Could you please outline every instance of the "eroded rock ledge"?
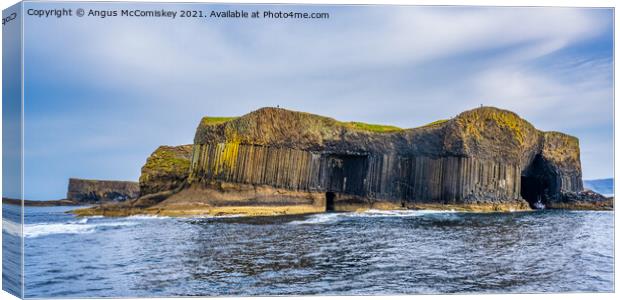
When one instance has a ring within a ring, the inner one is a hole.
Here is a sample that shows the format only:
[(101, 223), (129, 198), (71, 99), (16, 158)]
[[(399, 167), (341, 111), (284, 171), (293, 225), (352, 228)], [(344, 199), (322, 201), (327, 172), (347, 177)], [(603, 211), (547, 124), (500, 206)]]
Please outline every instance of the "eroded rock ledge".
[(99, 180), (71, 178), (69, 180), (67, 196), (66, 200), (72, 201), (78, 204), (85, 204), (113, 202), (119, 202), (137, 199), (140, 194), (140, 188), (137, 182), (125, 181)]
[(453, 119), (434, 122), (425, 126), (409, 129), (352, 122), (341, 122), (327, 117), (275, 108), (263, 108), (238, 118), (203, 118), (197, 128), (194, 144), (174, 147), (162, 146), (149, 157), (140, 177), (140, 198), (120, 205), (105, 205), (77, 212), (83, 214), (122, 215), (140, 213), (152, 213), (174, 215), (239, 213), (250, 214), (306, 213), (334, 210), (425, 208), (440, 208), (481, 211), (523, 210), (541, 206), (553, 208), (603, 209), (613, 207), (612, 201), (597, 194), (583, 192), (578, 138), (561, 133), (540, 131), (514, 113), (491, 107), (484, 107), (461, 113)]

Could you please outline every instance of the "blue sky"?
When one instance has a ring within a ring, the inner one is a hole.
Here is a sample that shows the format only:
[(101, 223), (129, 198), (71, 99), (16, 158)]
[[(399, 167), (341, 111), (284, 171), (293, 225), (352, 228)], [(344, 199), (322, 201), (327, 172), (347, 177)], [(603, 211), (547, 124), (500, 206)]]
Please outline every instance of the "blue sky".
[[(203, 5), (194, 7), (206, 10), (235, 8), (249, 11), (271, 9), (330, 12), (330, 20), (248, 20), (109, 18), (78, 18), (42, 19), (26, 16), (25, 37), (25, 197), (32, 199), (64, 198), (68, 177), (129, 180), (137, 180), (146, 158), (159, 145), (191, 144), (198, 121), (204, 116), (237, 116), (264, 106), (276, 106), (330, 116), (343, 121), (354, 120), (414, 127), (439, 119), (449, 118), (481, 104), (513, 110), (540, 129), (566, 132), (580, 138), (584, 179), (613, 177), (613, 83), (612, 79), (613, 11), (608, 9), (363, 6), (242, 6)], [(28, 3), (28, 8), (77, 7), (100, 9), (125, 8), (129, 5), (108, 3), (72, 4)], [(141, 4), (142, 9), (179, 9), (188, 7), (175, 4)]]

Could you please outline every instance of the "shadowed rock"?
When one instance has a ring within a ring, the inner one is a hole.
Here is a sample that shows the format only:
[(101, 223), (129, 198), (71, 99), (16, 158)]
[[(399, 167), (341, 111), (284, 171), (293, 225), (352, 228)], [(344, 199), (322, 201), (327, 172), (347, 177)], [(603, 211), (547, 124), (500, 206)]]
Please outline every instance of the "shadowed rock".
[(88, 203), (93, 203), (116, 202), (130, 200), (138, 198), (139, 194), (139, 186), (137, 182), (123, 181), (99, 180), (95, 180), (70, 178), (68, 188), (67, 199), (81, 204)]

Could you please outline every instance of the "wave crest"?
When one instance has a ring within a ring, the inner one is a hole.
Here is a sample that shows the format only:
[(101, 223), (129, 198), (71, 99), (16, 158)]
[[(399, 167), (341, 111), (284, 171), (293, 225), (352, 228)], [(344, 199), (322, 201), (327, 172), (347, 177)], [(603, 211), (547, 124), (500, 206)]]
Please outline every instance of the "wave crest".
[(88, 217), (75, 222), (61, 223), (49, 223), (27, 224), (24, 225), (24, 237), (29, 238), (33, 238), (58, 234), (86, 234), (93, 233), (102, 228), (112, 228), (117, 227), (132, 226), (138, 224), (131, 222), (114, 222), (106, 223), (88, 224)]
[(331, 213), (315, 214), (303, 220), (298, 220), (288, 223), (293, 225), (310, 224), (327, 224), (334, 223), (347, 218), (375, 218), (398, 217), (414, 217), (435, 214), (448, 214), (455, 213), (455, 211), (425, 210), (381, 210), (372, 209), (361, 212), (353, 212)]
[(2, 222), (2, 230), (8, 234), (15, 236), (19, 236), (18, 237), (22, 235), (22, 230), (21, 225), (20, 223), (16, 223), (9, 220), (3, 219)]

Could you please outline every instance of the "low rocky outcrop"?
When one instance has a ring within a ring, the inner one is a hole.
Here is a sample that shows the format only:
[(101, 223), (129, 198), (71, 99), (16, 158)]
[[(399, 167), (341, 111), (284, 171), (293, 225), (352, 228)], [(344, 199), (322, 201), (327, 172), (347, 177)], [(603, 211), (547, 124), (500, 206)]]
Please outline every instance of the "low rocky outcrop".
[(548, 202), (549, 208), (582, 209), (587, 210), (613, 210), (614, 197), (606, 197), (590, 190), (584, 190), (586, 191), (574, 192), (569, 192), (563, 193), (561, 197), (552, 200)]
[(165, 191), (172, 191), (182, 186), (186, 181), (189, 174), (190, 160), (191, 160), (193, 145), (184, 145), (180, 146), (161, 146), (152, 153), (147, 160), (146, 164), (142, 167), (141, 174), (139, 181), (140, 187), (140, 194), (143, 196), (157, 193)]
[(67, 199), (68, 200), (81, 204), (91, 204), (111, 202), (119, 202), (136, 199), (140, 196), (140, 188), (137, 182), (125, 181), (97, 180), (70, 178), (68, 186)]
[(2, 204), (7, 204), (19, 206), (32, 206), (36, 207), (59, 206), (70, 206), (81, 205), (77, 201), (69, 200), (65, 199), (57, 200), (35, 201), (37, 200), (26, 200), (10, 198), (2, 197)]
[(418, 128), (402, 129), (392, 126), (339, 121), (322, 116), (276, 108), (264, 108), (237, 118), (203, 118), (198, 126), (193, 144), (175, 147), (162, 146), (149, 157), (140, 178), (141, 198), (120, 208), (112, 206), (104, 207), (111, 215), (139, 209), (152, 213), (207, 212), (244, 211), (248, 213), (263, 211), (290, 213), (297, 211), (351, 210), (371, 208), (445, 208), (471, 210), (520, 210), (541, 206), (571, 209), (571, 203), (599, 203), (598, 196), (583, 192), (578, 138), (557, 132), (542, 132), (513, 112), (490, 107), (483, 107), (464, 112), (449, 120), (441, 120)]

